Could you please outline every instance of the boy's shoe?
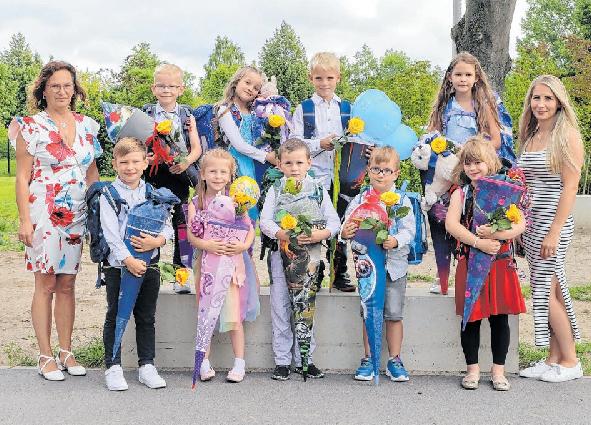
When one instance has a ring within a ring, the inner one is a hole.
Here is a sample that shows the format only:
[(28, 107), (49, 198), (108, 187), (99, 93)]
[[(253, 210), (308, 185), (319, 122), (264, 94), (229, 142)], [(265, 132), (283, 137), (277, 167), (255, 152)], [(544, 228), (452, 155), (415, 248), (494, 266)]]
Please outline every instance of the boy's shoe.
[[(325, 374), (312, 363), (309, 363), (308, 366), (307, 373), (307, 377), (316, 379), (317, 378), (323, 378)], [(296, 367), (294, 371), (299, 374), (303, 374), (303, 371), (301, 365), (300, 367)]]
[(105, 376), (107, 388), (111, 391), (123, 391), (128, 389), (128, 385), (124, 377), (122, 369), (120, 365), (113, 365), (105, 372)]
[(552, 363), (549, 370), (545, 372), (540, 376), (540, 380), (554, 383), (567, 381), (577, 379), (583, 377), (583, 372), (580, 360), (576, 366), (569, 368), (567, 368), (559, 364)]
[(187, 282), (182, 286), (177, 282), (175, 281), (173, 284), (173, 289), (175, 293), (180, 294), (188, 294), (191, 292), (191, 288), (188, 282)]
[(349, 276), (348, 273), (343, 273), (341, 274), (336, 276), (334, 281), (333, 284), (333, 288), (335, 288), (343, 292), (355, 292), (356, 288), (356, 286), (351, 284), (351, 281)]
[(399, 356), (397, 356), (392, 359), (389, 359), (387, 364), (386, 375), (391, 378), (392, 381), (400, 382), (409, 380), (407, 373)]
[(430, 293), (437, 294), (441, 294), (442, 292), (440, 282), (440, 278), (436, 278), (433, 284), (430, 285)]
[(546, 359), (544, 356), (540, 361), (536, 362), (531, 362), (529, 367), (522, 370), (519, 373), (520, 377), (539, 379), (543, 374), (551, 369), (551, 367), (545, 363)]
[(291, 373), (290, 369), (288, 365), (276, 365), (272, 377), (272, 379), (281, 381), (285, 381), (290, 379), (289, 375)]
[(154, 365), (150, 364), (146, 364), (139, 368), (139, 382), (147, 386), (152, 389), (154, 389), (166, 387), (166, 383), (164, 379), (160, 377)]
[(356, 370), (355, 378), (356, 380), (365, 381), (369, 381), (373, 379), (375, 375), (372, 362), (370, 356), (365, 356), (367, 357), (362, 358), (360, 367)]

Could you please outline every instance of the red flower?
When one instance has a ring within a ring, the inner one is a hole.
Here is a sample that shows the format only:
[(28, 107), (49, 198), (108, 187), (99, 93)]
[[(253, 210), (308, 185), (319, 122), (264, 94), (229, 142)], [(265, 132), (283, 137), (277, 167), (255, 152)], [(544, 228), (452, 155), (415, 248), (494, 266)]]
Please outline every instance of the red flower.
[(76, 121), (78, 122), (82, 122), (84, 118), (84, 116), (80, 114), (74, 112), (73, 115)]
[(112, 122), (117, 122), (120, 120), (121, 114), (114, 111), (115, 112), (110, 112), (112, 113), (105, 117), (107, 118)]
[(53, 223), (54, 227), (59, 226), (65, 227), (71, 224), (75, 215), (72, 211), (64, 207), (60, 207), (55, 209), (54, 209), (52, 213), (49, 218), (52, 223)]
[(81, 235), (75, 234), (71, 234), (66, 239), (69, 245), (75, 245), (80, 244), (82, 243), (82, 239)]
[(50, 132), (49, 138), (53, 141), (46, 146), (46, 150), (59, 161), (63, 161), (74, 154), (73, 150), (68, 147), (62, 140), (60, 135), (55, 132)]
[(88, 133), (85, 138), (87, 142), (93, 143), (94, 139), (94, 136), (93, 135)]
[(34, 203), (34, 202), (37, 198), (34, 194), (30, 194), (29, 199), (29, 203)]
[(31, 117), (23, 117), (23, 122), (30, 125), (31, 124), (35, 123), (35, 120)]
[(41, 169), (37, 169), (34, 173), (32, 177), (32, 179), (36, 179), (40, 177), (41, 177), (42, 170)]
[(33, 269), (32, 264), (29, 262), (28, 261), (26, 267), (28, 271), (32, 271)]
[(51, 275), (55, 274), (55, 272), (53, 266), (51, 266), (47, 272), (47, 274), (53, 274)]

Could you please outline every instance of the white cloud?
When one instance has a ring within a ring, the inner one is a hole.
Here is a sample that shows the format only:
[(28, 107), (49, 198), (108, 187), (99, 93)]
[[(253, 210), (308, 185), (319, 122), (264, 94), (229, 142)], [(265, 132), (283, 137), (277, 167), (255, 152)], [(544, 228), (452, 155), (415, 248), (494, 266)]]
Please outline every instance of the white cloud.
[[(10, 36), (21, 31), (32, 49), (40, 53), (44, 62), (51, 56), (69, 61), (81, 69), (97, 70), (103, 68), (118, 69), (133, 47), (141, 42), (148, 42), (159, 58), (176, 64), (198, 76), (203, 74), (203, 66), (212, 50), (216, 35), (225, 35), (242, 47), (248, 61), (257, 60), (260, 48), (284, 19), (292, 25), (310, 57), (314, 52), (326, 50), (351, 57), (366, 43), (376, 55), (381, 55), (389, 48), (404, 52), (413, 59), (428, 60), (442, 67), (448, 66), (452, 49), (450, 34), (452, 22), (452, 0), (305, 0), (286, 2), (267, 1), (251, 2), (225, 0), (127, 1), (104, 0), (100, 2), (60, 0), (47, 1), (35, 0), (27, 2), (26, 10), (8, 6), (9, 0), (0, 0), (3, 12), (3, 23), (0, 29), (0, 51), (8, 48)], [(518, 0), (512, 31), (512, 47), (525, 9), (525, 0)]]

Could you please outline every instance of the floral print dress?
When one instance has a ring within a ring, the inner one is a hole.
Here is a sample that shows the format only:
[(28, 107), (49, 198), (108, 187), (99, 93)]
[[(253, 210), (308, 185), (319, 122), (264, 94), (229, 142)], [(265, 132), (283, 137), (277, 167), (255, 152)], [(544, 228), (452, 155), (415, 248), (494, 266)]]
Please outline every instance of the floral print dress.
[(39, 272), (47, 274), (75, 274), (79, 271), (87, 213), (85, 197), (87, 188), (86, 181), (86, 171), (92, 163), (102, 152), (97, 136), (100, 125), (89, 117), (74, 113), (76, 128), (76, 137), (71, 148), (62, 140), (57, 126), (44, 111), (30, 117), (15, 117), (9, 127), (9, 140), (16, 149), (16, 140), (19, 132), (24, 139), (26, 150), (34, 157), (29, 188), (29, 201), (30, 217), (34, 228), (33, 247), (26, 247), (25, 254), (26, 271)]

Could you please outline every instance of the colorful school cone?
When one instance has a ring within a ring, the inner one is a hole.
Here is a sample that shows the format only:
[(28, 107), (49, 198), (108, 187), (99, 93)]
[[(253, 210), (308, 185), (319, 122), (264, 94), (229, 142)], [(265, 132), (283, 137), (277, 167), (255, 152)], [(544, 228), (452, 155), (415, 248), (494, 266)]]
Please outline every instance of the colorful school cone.
[[(130, 252), (134, 257), (140, 259), (149, 264), (154, 250), (143, 252), (137, 252), (131, 244), (130, 236), (140, 236), (140, 233), (149, 234), (155, 237), (161, 233), (168, 218), (169, 205), (180, 203), (179, 199), (166, 188), (152, 189), (148, 186), (146, 201), (133, 207), (129, 213), (124, 241)], [(122, 273), (116, 321), (115, 336), (112, 357), (114, 359), (121, 343), (122, 337), (136, 302), (145, 275), (138, 277), (134, 276), (125, 268)]]
[[(356, 275), (358, 280), (358, 288), (361, 300), (363, 315), (369, 343), (375, 378), (375, 385), (379, 384), (381, 345), (383, 329), (383, 312), (385, 297), (385, 281), (387, 272), (385, 268), (386, 252), (382, 246), (376, 243), (376, 236), (371, 229), (358, 229), (351, 242), (351, 247), (355, 264)], [(361, 203), (351, 214), (348, 219), (360, 223), (367, 217), (373, 218), (383, 222), (388, 222), (388, 214), (379, 202), (379, 195), (377, 199), (370, 197), (368, 202)]]
[[(524, 193), (525, 186), (503, 174), (498, 174), (494, 176), (478, 179), (477, 185), (474, 191), (474, 212), (472, 228), (472, 232), (476, 234), (476, 227), (490, 223), (487, 215), (492, 213), (499, 207), (504, 207), (508, 209), (511, 204), (519, 204)], [(469, 254), (464, 309), (462, 324), (462, 330), (464, 330), (481, 292), (495, 257), (472, 247)]]
[[(195, 358), (192, 386), (194, 390), (197, 379), (207, 348), (211, 341), (212, 335), (228, 290), (235, 272), (237, 257), (220, 256), (203, 251), (200, 272), (200, 292), (196, 335)], [(220, 239), (225, 242), (244, 242), (250, 228), (249, 218), (235, 217), (235, 208), (232, 199), (226, 196), (218, 196), (208, 205), (204, 232), (202, 236), (203, 240)]]
[(295, 246), (287, 241), (281, 241), (279, 246), (291, 303), (296, 337), (299, 347), (302, 365), (302, 376), (306, 382), (308, 368), (316, 298), (318, 274), (318, 267), (320, 262), (321, 248), (321, 243), (310, 244)]

